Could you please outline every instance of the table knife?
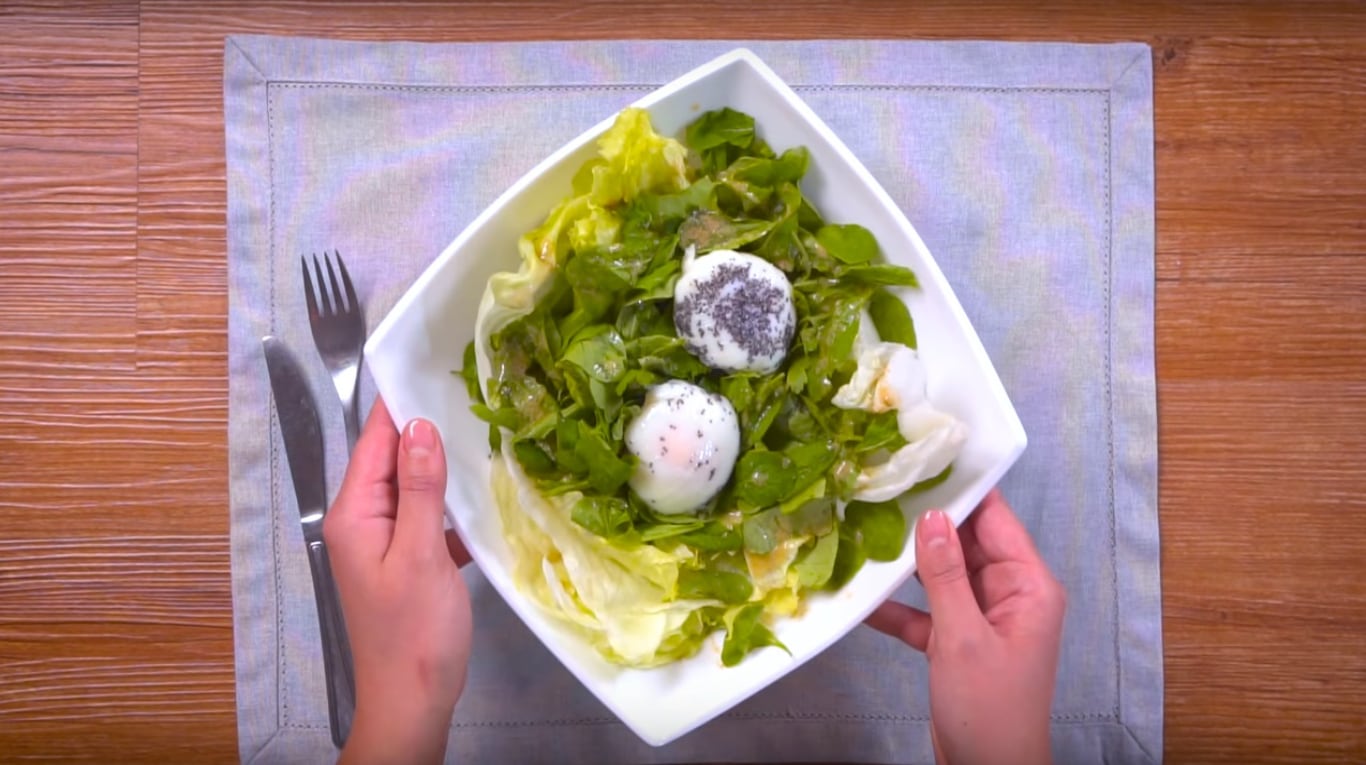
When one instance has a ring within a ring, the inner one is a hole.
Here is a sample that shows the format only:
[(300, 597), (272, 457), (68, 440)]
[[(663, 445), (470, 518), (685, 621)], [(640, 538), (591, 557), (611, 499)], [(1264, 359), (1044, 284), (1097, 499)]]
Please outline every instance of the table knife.
[(345, 743), (354, 717), (355, 703), (354, 671), (343, 614), (330, 567), (322, 530), (327, 504), (322, 437), (319, 419), (307, 379), (286, 347), (277, 338), (266, 336), (263, 345), (276, 411), (295, 490), (314, 588), (322, 643), (331, 734), (334, 744), (340, 749)]

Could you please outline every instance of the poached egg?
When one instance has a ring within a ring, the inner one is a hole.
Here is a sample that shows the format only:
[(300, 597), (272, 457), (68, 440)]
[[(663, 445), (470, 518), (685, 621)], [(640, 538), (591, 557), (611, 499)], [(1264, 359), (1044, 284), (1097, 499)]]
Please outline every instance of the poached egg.
[(938, 475), (956, 458), (968, 436), (968, 426), (954, 417), (933, 407), (926, 397), (927, 377), (925, 368), (916, 351), (898, 343), (879, 342), (867, 344), (860, 353), (857, 368), (850, 381), (836, 392), (832, 402), (837, 407), (878, 413), (896, 410), (899, 431), (908, 443), (878, 464), (865, 465), (856, 480), (854, 499), (869, 502), (880, 502), (895, 498), (919, 482)]
[(685, 255), (682, 272), (674, 290), (674, 321), (676, 330), (690, 352), (710, 368), (729, 372), (740, 371), (772, 372), (777, 369), (786, 355), (795, 332), (796, 316), (791, 285), (782, 270), (758, 256), (729, 250), (717, 250), (699, 257), (690, 248)]
[(740, 436), (737, 415), (729, 400), (686, 381), (672, 380), (653, 387), (648, 391), (640, 413), (629, 423), (625, 436), (626, 448), (639, 459), (629, 485), (644, 502), (657, 512), (669, 515), (694, 512), (703, 507), (728, 481), (738, 457)]

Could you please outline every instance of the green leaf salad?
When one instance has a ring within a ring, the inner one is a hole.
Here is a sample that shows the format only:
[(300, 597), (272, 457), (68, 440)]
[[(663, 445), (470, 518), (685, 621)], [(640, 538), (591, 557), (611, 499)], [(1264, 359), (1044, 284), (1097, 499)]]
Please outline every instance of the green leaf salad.
[(947, 475), (967, 435), (963, 424), (928, 404), (912, 315), (895, 291), (918, 286), (913, 271), (887, 262), (873, 233), (853, 222), (828, 222), (800, 190), (811, 159), (802, 146), (778, 153), (762, 139), (751, 116), (727, 108), (706, 113), (688, 126), (681, 141), (656, 133), (643, 109), (623, 110), (574, 179), (572, 194), (518, 241), (522, 267), (490, 278), (462, 369), (476, 415), (491, 425), (492, 487), (520, 589), (547, 612), (580, 632), (608, 661), (645, 668), (689, 657), (716, 630), (726, 631), (721, 661), (729, 667), (763, 646), (784, 648), (767, 625), (800, 611), (807, 594), (845, 585), (867, 560), (895, 560), (905, 548), (908, 528), (896, 498)]

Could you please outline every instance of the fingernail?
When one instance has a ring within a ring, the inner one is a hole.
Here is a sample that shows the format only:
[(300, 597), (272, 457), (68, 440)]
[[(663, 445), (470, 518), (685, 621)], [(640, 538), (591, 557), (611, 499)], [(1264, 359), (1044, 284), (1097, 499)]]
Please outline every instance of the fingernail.
[(407, 426), (405, 436), (405, 448), (409, 455), (415, 457), (424, 457), (436, 447), (436, 432), (434, 426), (428, 421), (421, 419), (413, 419)]
[(939, 510), (930, 510), (922, 516), (919, 525), (921, 538), (928, 547), (937, 547), (947, 543), (950, 532), (950, 521), (947, 515)]

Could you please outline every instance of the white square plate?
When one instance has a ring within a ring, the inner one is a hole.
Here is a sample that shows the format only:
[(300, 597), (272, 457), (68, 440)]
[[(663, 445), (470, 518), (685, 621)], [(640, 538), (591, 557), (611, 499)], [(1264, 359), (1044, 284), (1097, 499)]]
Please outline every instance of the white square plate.
[[(482, 212), (415, 282), (369, 339), (365, 351), (370, 372), (397, 423), (419, 416), (433, 420), (443, 435), (449, 461), (447, 511), (483, 574), (540, 640), (594, 695), (645, 741), (658, 747), (692, 731), (802, 665), (851, 630), (913, 574), (915, 567), (913, 543), (896, 562), (868, 563), (841, 592), (808, 596), (803, 615), (778, 622), (773, 631), (792, 653), (761, 649), (731, 669), (721, 665), (719, 632), (691, 659), (656, 669), (640, 670), (614, 666), (518, 592), (510, 577), (511, 563), (489, 487), (489, 458), (485, 425), (471, 414), (463, 380), (450, 372), (460, 367), (462, 350), (473, 337), (476, 308), (491, 274), (518, 268), (517, 240), (569, 194), (574, 171), (596, 153), (595, 141), (612, 124), (615, 114), (606, 118), (543, 161)], [(739, 49), (718, 58), (639, 100), (661, 134), (677, 135), (702, 112), (727, 106), (754, 116), (758, 132), (779, 152), (799, 144), (808, 147), (812, 159), (801, 189), (828, 221), (862, 224), (876, 236), (888, 260), (914, 269), (922, 288), (903, 293), (916, 323), (920, 352), (929, 375), (929, 401), (968, 424), (970, 434), (948, 481), (903, 503), (909, 518), (936, 506), (960, 523), (1022, 453), (1026, 442), (1023, 427), (959, 302), (915, 230), (885, 191), (829, 128), (751, 51)]]

